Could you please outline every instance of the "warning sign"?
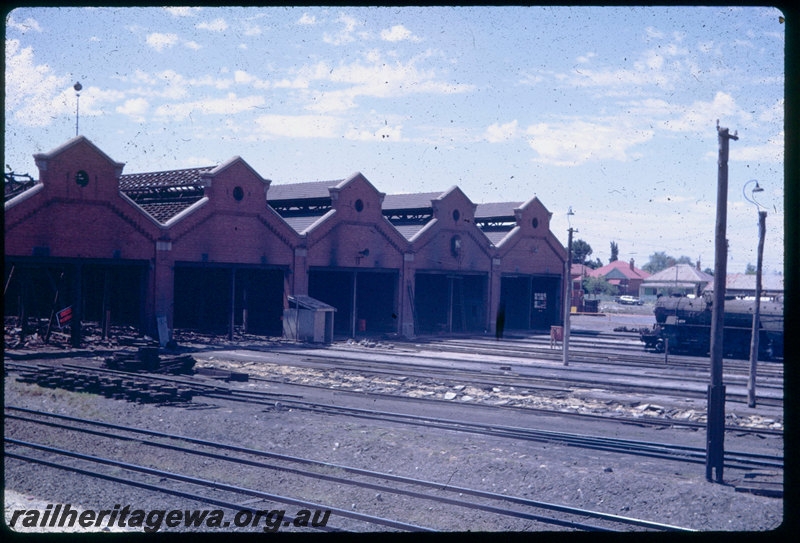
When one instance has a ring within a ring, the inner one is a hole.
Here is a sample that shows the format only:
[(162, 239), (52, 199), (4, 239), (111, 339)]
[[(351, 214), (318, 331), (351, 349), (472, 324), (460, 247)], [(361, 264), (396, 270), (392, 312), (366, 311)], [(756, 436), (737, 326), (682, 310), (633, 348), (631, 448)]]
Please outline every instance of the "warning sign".
[(71, 322), (72, 318), (72, 308), (73, 307), (69, 306), (61, 310), (56, 313), (56, 316), (59, 327), (62, 327)]

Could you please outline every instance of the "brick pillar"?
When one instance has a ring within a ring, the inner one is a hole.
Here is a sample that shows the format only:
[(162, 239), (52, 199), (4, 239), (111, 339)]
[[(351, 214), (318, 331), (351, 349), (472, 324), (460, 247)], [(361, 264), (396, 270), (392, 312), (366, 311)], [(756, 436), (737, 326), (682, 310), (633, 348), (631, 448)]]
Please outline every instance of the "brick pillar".
[[(153, 329), (153, 337), (159, 339), (162, 344), (172, 337), (174, 310), (174, 259), (171, 252), (173, 244), (168, 240), (157, 240), (156, 245), (156, 251), (155, 264), (152, 276), (154, 304), (154, 318), (149, 326)], [(158, 337), (164, 333), (165, 325), (167, 337)], [(161, 322), (162, 331), (158, 331)]]
[(404, 253), (403, 264), (400, 276), (399, 285), (400, 290), (399, 295), (400, 328), (399, 333), (405, 337), (412, 337), (415, 335), (413, 297), (415, 272), (414, 253)]
[(491, 266), (488, 280), (487, 321), (486, 329), (493, 335), (496, 331), (496, 319), (500, 304), (501, 284), (501, 274), (500, 272), (501, 260), (498, 256), (491, 259)]

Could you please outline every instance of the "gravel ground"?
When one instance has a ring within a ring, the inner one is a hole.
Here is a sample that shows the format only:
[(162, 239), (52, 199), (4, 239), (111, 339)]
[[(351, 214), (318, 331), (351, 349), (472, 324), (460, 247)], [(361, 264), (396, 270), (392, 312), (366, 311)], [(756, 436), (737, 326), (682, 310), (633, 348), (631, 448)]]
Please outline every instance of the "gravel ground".
[[(783, 521), (783, 500), (738, 492), (733, 487), (705, 482), (703, 465), (688, 465), (563, 447), (555, 444), (525, 442), (336, 417), (290, 410), (269, 410), (253, 405), (219, 403), (215, 408), (197, 409), (135, 404), (96, 396), (41, 388), (7, 379), (5, 390), (7, 404), (191, 436), (361, 468), (370, 468), (397, 474), (666, 523), (701, 530), (760, 531), (774, 529)], [(280, 472), (256, 472), (251, 468), (171, 453), (135, 442), (121, 442), (40, 426), (33, 428), (7, 419), (5, 435), (104, 456), (122, 458), (130, 462), (249, 487), (449, 531), (516, 531), (560, 529), (555, 527), (398, 497), (375, 491), (353, 490), (342, 486), (316, 482)], [(28, 501), (70, 504), (74, 507), (110, 509), (117, 503), (143, 509), (209, 509), (200, 504), (6, 458), (4, 487)], [(353, 530), (382, 530), (333, 516), (330, 524)], [(296, 507), (256, 501), (249, 507), (293, 511)], [(165, 485), (155, 477), (136, 476), (142, 480)], [(7, 521), (14, 502), (6, 503)], [(242, 498), (227, 498), (241, 505)]]
[[(681, 526), (697, 530), (761, 532), (777, 529), (784, 519), (783, 499), (738, 492), (730, 479), (743, 475), (726, 469), (726, 484), (707, 483), (703, 466), (566, 447), (558, 444), (513, 440), (321, 414), (200, 398), (190, 407), (147, 405), (19, 383), (10, 374), (5, 381), (5, 404), (133, 426), (383, 472)], [(6, 419), (5, 436), (113, 458), (168, 471), (179, 472), (344, 509), (385, 517), (446, 531), (558, 531), (564, 528), (400, 496), (377, 490), (356, 489), (340, 484), (311, 480), (284, 471), (262, 470), (222, 461), (165, 451), (136, 441), (120, 441)], [(111, 510), (116, 504), (149, 511), (160, 509), (217, 509), (202, 503), (5, 458), (5, 518), (8, 523), (14, 510), (46, 509), (48, 504), (70, 504), (72, 508)], [(202, 490), (203, 494), (261, 510), (283, 509), (291, 517), (299, 506)], [(639, 323), (641, 316), (613, 318), (575, 317), (575, 326), (613, 327), (616, 322)], [(387, 530), (332, 514), (328, 525), (355, 531), (382, 531)], [(138, 473), (137, 480), (175, 489), (195, 490), (189, 485)], [(329, 373), (298, 371), (297, 378), (311, 384), (324, 382)], [(286, 379), (286, 370), (265, 364), (261, 371)], [(325, 474), (353, 478), (339, 469), (327, 468)], [(123, 471), (113, 468), (97, 469), (122, 477)], [(280, 531), (307, 531), (307, 529), (281, 526)], [(42, 531), (17, 525), (15, 531)], [(663, 435), (652, 429), (654, 442)], [(241, 530), (262, 532), (262, 526)], [(742, 438), (758, 444), (759, 437)], [(764, 439), (774, 448), (774, 437)], [(88, 531), (101, 531), (104, 527), (90, 527)], [(477, 503), (479, 498), (461, 496)]]

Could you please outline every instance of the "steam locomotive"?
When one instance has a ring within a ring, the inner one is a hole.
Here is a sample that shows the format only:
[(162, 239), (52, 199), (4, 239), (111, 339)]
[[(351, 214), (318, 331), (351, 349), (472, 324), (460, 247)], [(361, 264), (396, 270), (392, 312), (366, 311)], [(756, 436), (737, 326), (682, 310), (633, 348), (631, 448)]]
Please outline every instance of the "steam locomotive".
[[(641, 330), (641, 339), (645, 345), (645, 349), (657, 352), (664, 352), (700, 355), (707, 355), (710, 350), (710, 343), (712, 312), (712, 300), (710, 296), (695, 298), (662, 296), (657, 300), (654, 311), (656, 322), (652, 329)], [(755, 300), (734, 299), (725, 301), (724, 310), (723, 355), (732, 358), (749, 358)], [(760, 301), (759, 345), (759, 360), (774, 360), (783, 358), (784, 333), (784, 305), (782, 301)]]

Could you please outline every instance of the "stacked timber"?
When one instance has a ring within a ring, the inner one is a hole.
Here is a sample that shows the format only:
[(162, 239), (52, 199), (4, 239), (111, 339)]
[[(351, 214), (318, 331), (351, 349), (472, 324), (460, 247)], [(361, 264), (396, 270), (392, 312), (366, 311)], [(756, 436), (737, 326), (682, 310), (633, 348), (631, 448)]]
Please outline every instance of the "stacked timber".
[(160, 355), (157, 347), (140, 347), (136, 352), (126, 351), (120, 351), (105, 359), (104, 367), (117, 370), (134, 372), (139, 371), (147, 371), (159, 373), (182, 374), (191, 374), (196, 360), (190, 355)]

